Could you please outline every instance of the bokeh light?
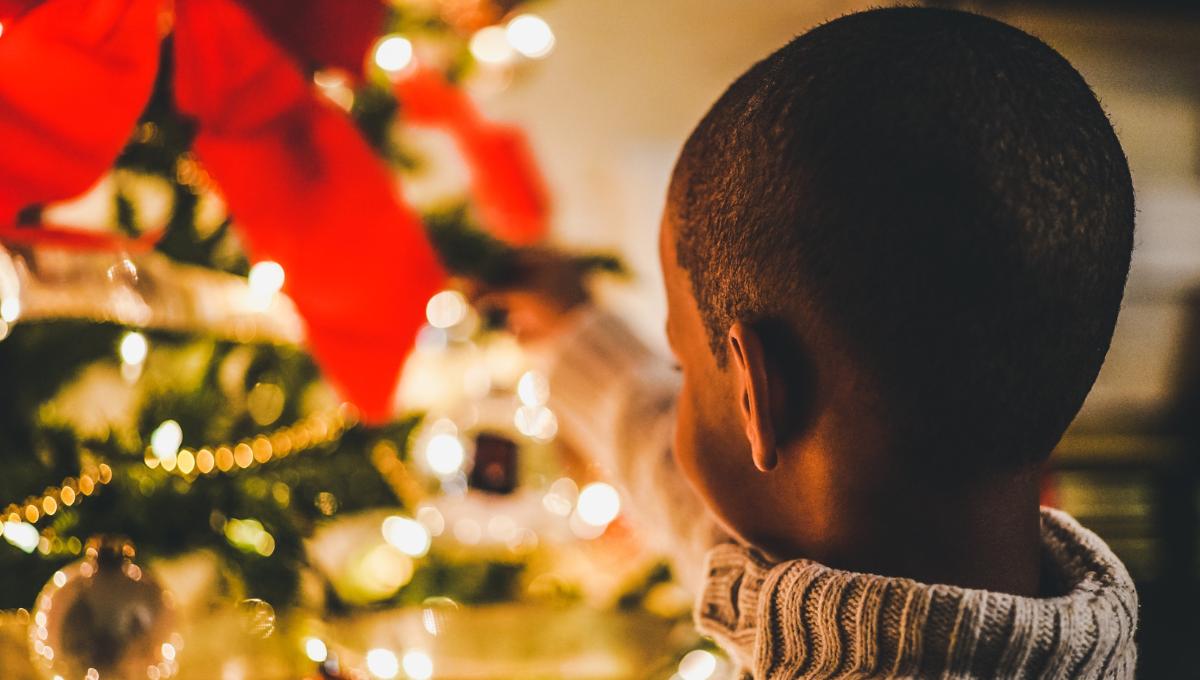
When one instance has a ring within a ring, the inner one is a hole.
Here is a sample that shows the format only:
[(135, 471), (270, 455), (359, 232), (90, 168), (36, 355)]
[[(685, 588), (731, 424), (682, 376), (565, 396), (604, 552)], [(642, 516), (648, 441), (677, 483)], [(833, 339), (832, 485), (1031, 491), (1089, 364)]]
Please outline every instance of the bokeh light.
[(429, 324), (435, 328), (446, 329), (461, 323), (467, 317), (469, 306), (465, 297), (457, 291), (447, 290), (438, 293), (431, 297), (426, 306), (426, 314)]
[(376, 45), (374, 52), (374, 61), (379, 68), (391, 74), (401, 71), (411, 64), (414, 52), (412, 42), (403, 36), (393, 34), (382, 38)]
[(619, 495), (615, 488), (604, 482), (595, 482), (584, 487), (579, 496), (576, 511), (583, 522), (595, 526), (603, 526), (608, 524), (616, 518), (620, 511), (620, 500)]
[(253, 305), (260, 310), (269, 307), (274, 297), (282, 288), (285, 281), (285, 272), (281, 265), (272, 261), (261, 261), (252, 266), (248, 275), (248, 284), (250, 291), (250, 298)]
[(286, 396), (283, 390), (279, 385), (269, 382), (260, 382), (255, 384), (246, 397), (246, 409), (257, 424), (264, 426), (274, 423), (281, 416), (286, 400)]
[(24, 522), (19, 522), (8, 521), (3, 523), (4, 533), (4, 538), (11, 544), (27, 554), (31, 553), (37, 548), (39, 541), (39, 535), (37, 529), (31, 524)]
[(310, 660), (316, 663), (323, 663), (328, 657), (328, 650), (326, 645), (321, 639), (311, 637), (304, 640), (304, 648), (306, 657)]
[(418, 508), (416, 515), (416, 519), (426, 528), (431, 536), (439, 536), (444, 532), (445, 526), (445, 519), (442, 513), (435, 507), (429, 505), (425, 505)]
[(516, 51), (529, 58), (542, 58), (550, 54), (555, 44), (555, 37), (549, 25), (541, 18), (532, 14), (523, 14), (515, 17), (508, 22), (505, 31), (507, 41)]
[(366, 664), (369, 671), (375, 676), (384, 680), (390, 680), (398, 675), (400, 668), (399, 661), (394, 653), (388, 649), (376, 648), (368, 651), (366, 655)]
[(7, 297), (0, 301), (0, 320), (10, 324), (14, 323), (19, 319), (21, 312), (21, 305), (19, 300), (15, 297)]
[(496, 65), (504, 65), (509, 63), (514, 59), (516, 54), (509, 42), (505, 28), (498, 26), (488, 26), (477, 31), (470, 40), (469, 49), (472, 55), (479, 61), (485, 64)]
[(182, 443), (183, 435), (180, 425), (175, 420), (166, 420), (152, 432), (150, 440), (152, 453), (160, 462), (173, 467), (180, 447)]
[(543, 505), (548, 512), (565, 517), (569, 516), (579, 495), (579, 488), (572, 479), (564, 477), (553, 482), (542, 499)]
[(257, 519), (235, 519), (228, 520), (224, 527), (224, 533), (228, 542), (232, 545), (248, 553), (255, 553), (266, 558), (273, 554), (275, 549), (275, 539)]
[(412, 519), (394, 515), (385, 519), (382, 526), (382, 533), (385, 540), (391, 545), (402, 552), (412, 557), (420, 557), (425, 555), (429, 550), (431, 543), (430, 533), (424, 525)]
[(139, 365), (143, 363), (147, 357), (148, 353), (148, 343), (146, 338), (142, 333), (135, 331), (129, 331), (122, 338), (119, 345), (119, 354), (123, 363), (130, 365)]
[(531, 370), (524, 373), (518, 381), (517, 388), (517, 393), (520, 400), (525, 406), (540, 406), (546, 404), (549, 398), (550, 388), (548, 380), (545, 375), (540, 372)]
[(717, 668), (717, 658), (711, 653), (704, 650), (692, 650), (681, 659), (678, 669), (678, 674), (682, 680), (706, 680), (714, 674)]
[(427, 680), (433, 676), (433, 661), (427, 653), (419, 650), (411, 650), (404, 654), (402, 661), (402, 665), (405, 672), (408, 676), (414, 680)]
[(530, 406), (526, 405), (518, 408), (514, 415), (514, 425), (519, 432), (536, 440), (545, 442), (553, 439), (558, 431), (558, 425), (557, 418), (551, 410), (544, 406)]
[(465, 452), (463, 444), (456, 435), (448, 433), (442, 433), (432, 436), (426, 446), (425, 453), (426, 460), (431, 470), (439, 475), (445, 476), (454, 474), (460, 470), (465, 460)]

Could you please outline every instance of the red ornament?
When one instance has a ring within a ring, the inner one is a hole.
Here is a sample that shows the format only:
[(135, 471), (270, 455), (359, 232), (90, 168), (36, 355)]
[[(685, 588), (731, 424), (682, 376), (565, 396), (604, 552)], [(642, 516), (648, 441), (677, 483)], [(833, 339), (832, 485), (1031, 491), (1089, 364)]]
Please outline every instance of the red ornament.
[(451, 134), (470, 169), (472, 194), (476, 210), (482, 223), (496, 235), (513, 243), (527, 244), (541, 239), (547, 231), (548, 201), (544, 185), (523, 132), (514, 126), (494, 123), (482, 118), (466, 93), (448, 83), (439, 72), (422, 69), (396, 82), (394, 91), (403, 108), (402, 113), (410, 124), (441, 128)]
[(158, 29), (160, 0), (58, 0), (35, 5), (8, 1), (0, 8), (4, 29), (0, 37), (0, 126), (0, 225), (13, 224), (18, 211), (28, 205), (75, 196), (90, 187), (112, 164), (130, 134), (151, 93), (157, 68), (160, 40)]
[[(326, 64), (357, 74), (385, 13), (379, 0), (175, 0), (173, 16), (166, 0), (0, 0), (0, 74), (0, 204), (0, 238), (99, 247), (111, 245), (106, 237), (76, 237), (60, 229), (16, 228), (15, 217), (23, 207), (71, 197), (84, 191), (109, 168), (133, 129), (154, 85), (162, 34), (173, 23), (176, 105), (198, 123), (194, 151), (222, 193), (253, 258), (276, 260), (286, 270), (286, 288), (306, 321), (312, 352), (331, 381), (358, 407), (367, 421), (381, 422), (390, 416), (392, 391), (422, 319), (425, 302), (446, 280), (416, 214), (402, 201), (396, 181), (342, 112), (314, 94), (308, 70)], [(395, 87), (413, 123), (443, 126), (453, 135), (472, 170), (472, 191), (480, 220), (500, 237), (528, 244), (546, 233), (546, 194), (521, 132), (482, 120), (467, 96), (433, 72), (421, 71)], [(152, 235), (127, 245), (146, 247)]]
[(255, 16), (259, 25), (266, 29), (278, 44), (289, 52), (302, 68), (335, 67), (352, 74), (360, 73), (363, 66), (363, 57), (383, 28), (386, 11), (385, 5), (377, 0), (290, 0), (283, 2), (276, 0), (241, 0), (241, 4)]
[(306, 321), (312, 351), (332, 381), (357, 404), (367, 421), (383, 421), (391, 415), (391, 398), (403, 361), (423, 320), (426, 300), (442, 286), (444, 276), (417, 216), (399, 201), (393, 178), (341, 111), (313, 96), (309, 81), (240, 6), (229, 0), (177, 0), (175, 95), (180, 109), (200, 123), (193, 150), (221, 189), (254, 258), (278, 261), (286, 271), (286, 287)]

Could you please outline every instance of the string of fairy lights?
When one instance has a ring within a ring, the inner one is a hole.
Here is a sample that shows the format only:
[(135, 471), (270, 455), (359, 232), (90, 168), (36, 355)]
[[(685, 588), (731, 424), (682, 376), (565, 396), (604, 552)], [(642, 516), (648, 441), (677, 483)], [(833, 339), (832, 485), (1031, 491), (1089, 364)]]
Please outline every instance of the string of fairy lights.
[[(357, 410), (349, 403), (307, 415), (289, 425), (232, 442), (194, 447), (183, 447), (184, 434), (179, 423), (168, 418), (150, 433), (141, 458), (146, 468), (192, 481), (200, 477), (234, 473), (332, 445), (359, 422)], [(0, 517), (0, 536), (23, 551), (49, 555), (65, 553), (79, 554), (79, 539), (59, 540), (52, 526), (37, 531), (38, 522), (63, 508), (77, 505), (113, 479), (113, 468), (90, 452), (81, 450), (79, 458), (89, 462), (77, 478), (70, 478), (18, 503), (10, 503)], [(542, 502), (550, 513), (569, 518), (571, 531), (582, 539), (598, 538), (620, 512), (620, 497), (610, 485), (595, 481), (581, 489), (568, 477), (551, 484)], [(445, 489), (464, 484), (470, 443), (455, 421), (432, 412), (413, 442), (413, 457), (417, 467), (439, 479)], [(427, 323), (417, 346), (442, 352), (456, 346), (478, 349), (470, 339), (480, 319), (461, 293), (448, 289), (433, 295), (426, 307)], [(549, 384), (546, 376), (535, 370), (513, 371), (513, 367), (501, 367), (499, 372), (519, 375), (511, 380), (516, 403), (511, 425), (517, 432), (538, 443), (554, 440), (559, 424), (549, 405)], [(426, 492), (395, 444), (382, 439), (371, 448), (369, 460), (405, 507), (416, 507)], [(123, 335), (116, 349), (124, 379), (137, 381), (150, 352), (149, 341), (136, 329)], [(272, 262), (259, 262), (251, 271), (249, 286), (260, 296), (278, 293), (284, 278), (282, 268)], [(417, 392), (433, 392), (435, 387), (417, 382)], [(500, 362), (520, 366), (518, 355)], [(485, 391), (491, 391), (493, 377), (486, 377)], [(439, 371), (434, 381), (444, 382), (445, 374)], [(467, 368), (466, 376), (480, 371)], [(457, 533), (471, 534), (468, 527)]]
[(290, 425), (231, 444), (195, 448), (181, 447), (182, 431), (175, 421), (167, 420), (152, 433), (150, 445), (145, 449), (144, 462), (149, 469), (160, 468), (190, 480), (202, 476), (229, 472), (267, 463), (323, 447), (339, 440), (344, 432), (357, 424), (357, 411), (351, 404), (343, 404), (334, 409), (309, 415)]
[(28, 497), (22, 503), (10, 503), (5, 507), (0, 524), (0, 534), (11, 544), (27, 553), (31, 553), (35, 550), (47, 556), (56, 548), (78, 554), (83, 549), (79, 539), (73, 537), (65, 543), (58, 539), (53, 529), (48, 528), (39, 533), (35, 526), (41, 519), (54, 516), (60, 509), (77, 505), (111, 482), (113, 477), (112, 468), (106, 463), (86, 463), (78, 477), (68, 477), (57, 485), (48, 487), (40, 494)]
[[(236, 472), (281, 459), (326, 447), (338, 441), (345, 432), (358, 424), (357, 410), (351, 404), (342, 404), (336, 408), (308, 415), (293, 424), (233, 443), (195, 448), (180, 447), (182, 432), (174, 421), (168, 420), (155, 430), (143, 459), (146, 466), (192, 481), (201, 476)], [(9, 503), (0, 514), (0, 537), (27, 553), (37, 551), (43, 555), (66, 553), (79, 555), (83, 544), (76, 538), (59, 540), (52, 526), (37, 531), (39, 521), (55, 515), (62, 509), (79, 505), (113, 480), (113, 468), (105, 462), (86, 462), (78, 477), (70, 477), (19, 503)]]
[[(333, 408), (307, 415), (293, 424), (235, 442), (194, 448), (182, 447), (183, 432), (174, 420), (163, 421), (151, 434), (143, 458), (146, 467), (192, 480), (204, 475), (227, 474), (327, 446), (339, 440), (346, 430), (357, 425), (358, 415), (353, 405), (346, 403)], [(62, 509), (76, 506), (113, 481), (113, 467), (90, 451), (81, 449), (79, 458), (84, 461), (80, 474), (66, 479), (18, 503), (9, 503), (0, 515), (0, 537), (26, 553), (38, 552), (42, 555), (80, 554), (82, 545), (78, 538), (60, 539), (53, 527), (36, 528), (40, 521), (55, 515)], [(284, 282), (283, 268), (275, 262), (263, 261), (252, 266), (245, 284), (247, 297), (256, 308), (267, 309), (280, 293)], [(141, 331), (131, 329), (122, 336), (117, 348), (121, 375), (127, 382), (137, 382), (150, 352), (149, 341)], [(8, 276), (0, 268), (0, 318), (5, 325), (0, 340), (22, 315), (20, 282), (16, 275)], [(122, 267), (136, 273), (136, 267), (129, 259), (122, 259)]]
[[(556, 38), (549, 24), (539, 16), (529, 13), (523, 13), (512, 17), (502, 24), (489, 25), (478, 29), (469, 37), (468, 48), (472, 57), (485, 67), (500, 68), (510, 66), (520, 58), (539, 59), (547, 57), (555, 48)], [(398, 33), (382, 36), (375, 44), (373, 55), (375, 65), (390, 75), (399, 74), (412, 64), (417, 51), (408, 36)], [(329, 87), (337, 84), (318, 79), (318, 85)]]

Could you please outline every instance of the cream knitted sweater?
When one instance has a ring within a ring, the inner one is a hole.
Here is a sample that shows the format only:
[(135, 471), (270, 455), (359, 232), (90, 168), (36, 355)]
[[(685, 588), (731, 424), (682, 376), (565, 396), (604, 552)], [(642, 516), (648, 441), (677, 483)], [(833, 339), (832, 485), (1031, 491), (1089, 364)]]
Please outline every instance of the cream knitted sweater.
[(563, 437), (587, 454), (619, 484), (630, 501), (630, 512), (650, 542), (671, 558), (681, 579), (699, 593), (694, 616), (699, 630), (714, 639), (755, 680), (803, 678), (1134, 678), (1137, 595), (1126, 569), (1101, 540), (1062, 511), (1042, 509), (1043, 571), (1055, 596), (1034, 598), (835, 570), (805, 559), (772, 564), (756, 551), (727, 541), (675, 468), (670, 452), (677, 376), (612, 316), (586, 309), (546, 358), (551, 362), (551, 403), (558, 413)]
[(834, 570), (802, 559), (771, 565), (754, 552), (732, 544), (719, 545), (708, 554), (708, 574), (695, 616), (700, 630), (717, 641), (757, 678), (905, 677), (992, 678), (1132, 678), (1136, 659), (1133, 637), (1137, 614), (1137, 597), (1128, 573), (1103, 542), (1063, 512), (1044, 508), (1042, 518), (1043, 551), (1047, 571), (1064, 591), (1059, 597), (1033, 598)]

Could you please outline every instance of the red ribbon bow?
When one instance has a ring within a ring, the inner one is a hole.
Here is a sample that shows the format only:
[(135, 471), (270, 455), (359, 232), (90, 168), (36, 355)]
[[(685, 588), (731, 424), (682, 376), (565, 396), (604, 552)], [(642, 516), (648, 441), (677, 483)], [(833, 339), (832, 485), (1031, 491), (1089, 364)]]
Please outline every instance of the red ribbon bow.
[[(176, 107), (198, 123), (193, 150), (220, 189), (253, 258), (278, 261), (286, 271), (286, 288), (307, 323), (310, 348), (332, 382), (373, 422), (388, 419), (396, 378), (424, 316), (425, 301), (444, 284), (445, 277), (416, 214), (400, 198), (394, 176), (369, 148), (344, 113), (314, 94), (307, 72), (316, 65), (335, 66), (356, 74), (383, 20), (383, 6), (376, 0), (296, 0), (286, 3), (257, 0), (175, 0), (172, 13), (162, 0), (0, 0), (0, 227), (11, 225), (22, 207), (79, 195), (109, 168), (124, 145), (152, 91), (162, 37), (173, 22)], [(421, 71), (411, 87), (398, 84), (397, 93), (419, 123), (444, 125), (455, 135), (473, 171), (473, 191), (482, 221), (499, 235), (520, 242), (533, 241), (545, 231), (546, 201), (532, 161), (516, 131), (481, 121), (463, 94), (439, 80), (424, 102), (419, 86), (435, 82), (432, 75)]]

